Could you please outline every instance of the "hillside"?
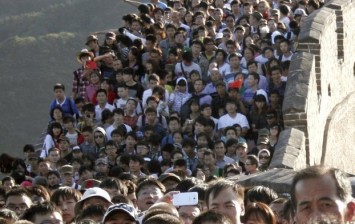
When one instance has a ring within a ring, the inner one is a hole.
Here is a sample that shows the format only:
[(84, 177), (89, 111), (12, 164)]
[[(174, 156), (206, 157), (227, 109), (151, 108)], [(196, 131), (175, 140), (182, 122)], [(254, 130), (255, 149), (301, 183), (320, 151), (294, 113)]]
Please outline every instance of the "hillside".
[(87, 35), (94, 31), (115, 28), (122, 25), (121, 17), (128, 12), (133, 12), (135, 9), (119, 0), (103, 0), (99, 1), (89, 0), (19, 0), (15, 1), (3, 0), (0, 3), (0, 51), (2, 55), (0, 59), (0, 87), (1, 91), (0, 98), (0, 107), (1, 113), (0, 122), (3, 126), (0, 130), (1, 138), (1, 152), (9, 152), (14, 155), (20, 155), (23, 144), (36, 142), (42, 130), (46, 127), (48, 120), (48, 106), (52, 96), (52, 87), (55, 82), (63, 82), (67, 88), (67, 93), (70, 94), (72, 73), (79, 65), (75, 59), (76, 53), (85, 47), (84, 43)]

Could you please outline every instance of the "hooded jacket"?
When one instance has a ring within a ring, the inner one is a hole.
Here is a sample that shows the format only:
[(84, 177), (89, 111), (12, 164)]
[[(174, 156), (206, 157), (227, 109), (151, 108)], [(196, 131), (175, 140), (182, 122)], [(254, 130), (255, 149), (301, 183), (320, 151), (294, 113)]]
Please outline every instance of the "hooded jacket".
[(180, 112), (181, 106), (191, 98), (191, 94), (188, 91), (188, 83), (185, 77), (179, 77), (176, 81), (176, 86), (177, 86), (179, 81), (183, 79), (186, 83), (186, 88), (185, 92), (181, 92), (177, 90), (175, 90), (170, 94), (168, 103), (169, 103), (170, 106), (172, 111)]

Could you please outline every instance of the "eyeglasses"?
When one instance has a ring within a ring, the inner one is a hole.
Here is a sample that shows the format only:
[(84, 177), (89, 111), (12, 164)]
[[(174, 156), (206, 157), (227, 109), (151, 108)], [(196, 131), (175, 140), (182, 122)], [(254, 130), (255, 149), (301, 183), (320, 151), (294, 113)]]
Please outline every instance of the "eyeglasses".
[(267, 156), (260, 156), (259, 159), (269, 159), (271, 157)]
[(29, 208), (26, 204), (14, 205), (16, 204), (10, 204), (5, 207), (13, 211), (17, 210), (21, 210), (21, 211), (25, 210)]
[(103, 135), (99, 135), (94, 137), (96, 138), (94, 139), (100, 138), (104, 138), (104, 136)]

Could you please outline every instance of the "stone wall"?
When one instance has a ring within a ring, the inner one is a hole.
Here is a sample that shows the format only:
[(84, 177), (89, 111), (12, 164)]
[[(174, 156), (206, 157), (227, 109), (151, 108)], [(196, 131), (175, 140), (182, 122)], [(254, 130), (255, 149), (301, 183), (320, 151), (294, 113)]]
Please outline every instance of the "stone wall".
[[(340, 168), (347, 172), (355, 174), (355, 166), (353, 165), (355, 154), (353, 147), (355, 142), (355, 58), (352, 54), (355, 50), (355, 28), (355, 1), (349, 0), (334, 0), (328, 2), (323, 8), (313, 13), (305, 19), (299, 38), (298, 54), (293, 58), (290, 67), (283, 108), (285, 127), (298, 129), (304, 133), (305, 141), (304, 140), (306, 163), (301, 159), (297, 160), (294, 168), (300, 168), (306, 165), (325, 164)], [(302, 145), (297, 148), (302, 149)]]

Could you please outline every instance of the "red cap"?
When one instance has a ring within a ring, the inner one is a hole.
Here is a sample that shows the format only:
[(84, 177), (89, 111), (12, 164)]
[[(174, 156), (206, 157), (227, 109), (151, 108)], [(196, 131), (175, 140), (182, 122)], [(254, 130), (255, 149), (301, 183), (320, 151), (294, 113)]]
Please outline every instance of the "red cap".
[(236, 88), (240, 89), (242, 85), (242, 80), (239, 79), (231, 83), (229, 83), (229, 88)]
[(95, 62), (93, 61), (86, 61), (85, 65), (85, 69), (97, 69), (98, 68)]

